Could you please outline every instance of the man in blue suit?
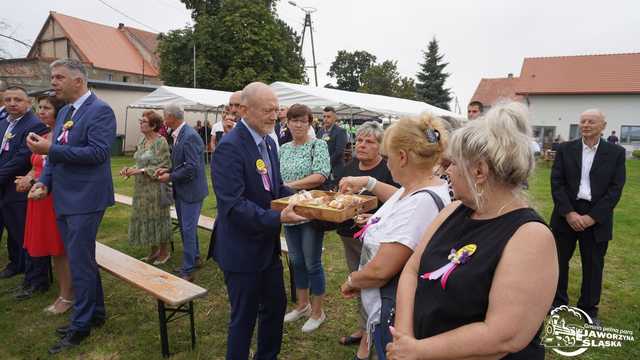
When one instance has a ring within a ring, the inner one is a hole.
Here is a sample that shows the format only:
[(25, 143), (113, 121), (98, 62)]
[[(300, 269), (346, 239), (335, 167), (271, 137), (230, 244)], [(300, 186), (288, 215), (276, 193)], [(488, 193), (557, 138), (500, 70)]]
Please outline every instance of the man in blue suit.
[(225, 136), (217, 147), (213, 158), (212, 167), (218, 210), (214, 231), (212, 255), (223, 271), (231, 307), (226, 358), (230, 360), (247, 359), (256, 319), (258, 323), (257, 349), (255, 359), (276, 359), (281, 346), (286, 300), (283, 279), (283, 271), (280, 255), (281, 250), (279, 236), (281, 223), (295, 223), (306, 219), (299, 216), (289, 207), (281, 212), (269, 209), (271, 200), (290, 195), (292, 191), (283, 185), (275, 142), (269, 135), (273, 130), (278, 109), (277, 97), (269, 87), (262, 83), (252, 83), (243, 88), (240, 111), (243, 118), (230, 133)]
[(41, 134), (47, 132), (46, 126), (30, 111), (31, 103), (24, 89), (19, 87), (10, 87), (3, 93), (3, 100), (7, 116), (0, 123), (0, 134), (2, 141), (0, 148), (0, 218), (4, 218), (8, 232), (7, 247), (9, 251), (9, 263), (0, 274), (0, 278), (8, 278), (25, 271), (25, 277), (22, 287), (16, 295), (16, 299), (25, 299), (30, 297), (36, 292), (45, 292), (48, 288), (48, 267), (47, 258), (30, 258), (23, 247), (24, 232), (27, 204), (27, 197), (26, 193), (16, 191), (15, 176), (24, 176), (31, 170), (30, 160), (31, 152), (27, 146), (27, 137), (30, 132)]
[(205, 171), (204, 158), (204, 143), (198, 133), (190, 126), (184, 122), (184, 109), (178, 104), (168, 104), (164, 110), (164, 117), (165, 125), (173, 130), (172, 169), (158, 169), (156, 173), (160, 182), (172, 182), (176, 208), (183, 244), (183, 263), (178, 272), (183, 279), (193, 281), (198, 258), (200, 258), (199, 244), (197, 234), (197, 226), (203, 201), (208, 194)]
[(32, 187), (31, 197), (41, 197), (51, 190), (58, 225), (69, 261), (74, 293), (74, 310), (69, 325), (58, 328), (56, 332), (63, 336), (48, 352), (57, 353), (78, 344), (90, 335), (91, 328), (103, 325), (106, 317), (101, 279), (95, 257), (96, 236), (106, 208), (114, 205), (114, 198), (110, 159), (110, 148), (116, 136), (116, 118), (111, 108), (88, 90), (86, 70), (81, 62), (71, 59), (63, 59), (51, 63), (51, 85), (57, 97), (68, 103), (58, 114), (51, 142), (37, 135), (29, 135), (28, 144), (34, 153), (47, 154), (47, 162), (39, 181)]

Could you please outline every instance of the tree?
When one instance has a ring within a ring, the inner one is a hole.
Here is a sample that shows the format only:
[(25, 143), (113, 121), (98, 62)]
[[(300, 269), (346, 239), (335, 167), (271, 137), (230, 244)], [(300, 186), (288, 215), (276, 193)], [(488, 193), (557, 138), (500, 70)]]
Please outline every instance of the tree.
[(376, 61), (376, 57), (368, 52), (357, 50), (353, 52), (349, 52), (345, 50), (340, 50), (332, 63), (327, 75), (336, 79), (337, 86), (325, 86), (349, 91), (358, 91), (362, 86), (362, 77)]
[(362, 77), (362, 85), (358, 91), (360, 92), (411, 99), (415, 99), (415, 84), (413, 79), (406, 77), (401, 77), (397, 68), (397, 61), (386, 60), (382, 63), (372, 65)]
[(417, 99), (428, 103), (434, 106), (449, 110), (449, 103), (452, 99), (450, 93), (450, 89), (443, 86), (450, 74), (444, 72), (444, 68), (449, 64), (442, 62), (444, 55), (440, 55), (438, 43), (435, 37), (428, 43), (428, 50), (424, 53), (424, 63), (420, 63), (420, 70), (416, 75), (418, 82), (416, 85), (416, 91)]
[(161, 77), (168, 85), (189, 86), (193, 85), (193, 42), (196, 44), (197, 85), (200, 87), (231, 91), (240, 89), (252, 81), (262, 81), (268, 83), (275, 81), (284, 81), (298, 83), (305, 81), (304, 68), (304, 60), (299, 52), (299, 38), (294, 31), (276, 16), (273, 0), (227, 0), (223, 1), (201, 0), (185, 0), (185, 5), (192, 10), (195, 21), (195, 28), (172, 31), (161, 37), (158, 51), (161, 61)]

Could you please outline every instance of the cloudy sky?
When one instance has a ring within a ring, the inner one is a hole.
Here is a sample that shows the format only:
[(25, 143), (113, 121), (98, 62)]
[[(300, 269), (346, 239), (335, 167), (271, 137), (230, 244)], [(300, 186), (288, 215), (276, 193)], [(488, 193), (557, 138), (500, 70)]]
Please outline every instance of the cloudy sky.
[[(640, 52), (640, 4), (637, 0), (579, 1), (546, 0), (526, 1), (488, 0), (480, 1), (466, 0), (430, 1), (420, 0), (370, 1), (360, 0), (299, 0), (297, 4), (318, 9), (312, 15), (320, 87), (332, 80), (325, 75), (338, 50), (365, 50), (377, 56), (380, 61), (388, 59), (397, 60), (400, 73), (405, 76), (415, 76), (423, 51), (432, 37), (436, 37), (449, 65), (446, 70), (452, 74), (447, 83), (457, 97), (463, 110), (482, 77), (505, 77), (509, 73), (519, 74), (523, 57), (555, 56), (606, 53)], [(114, 26), (121, 22), (127, 25), (153, 31), (166, 31), (186, 26), (190, 21), (190, 15), (179, 0), (46, 0), (31, 0), (13, 1), (1, 0), (0, 5), (0, 19), (9, 26), (0, 29), (0, 34), (9, 35), (30, 43), (35, 39), (50, 10), (96, 22)], [(278, 15), (298, 31), (302, 31), (304, 13), (283, 0), (279, 0)], [(28, 48), (0, 37), (0, 47), (15, 57), (25, 56)], [(308, 36), (305, 41), (305, 56), (311, 64), (310, 42)], [(108, 7), (105, 3), (141, 23), (135, 21)]]

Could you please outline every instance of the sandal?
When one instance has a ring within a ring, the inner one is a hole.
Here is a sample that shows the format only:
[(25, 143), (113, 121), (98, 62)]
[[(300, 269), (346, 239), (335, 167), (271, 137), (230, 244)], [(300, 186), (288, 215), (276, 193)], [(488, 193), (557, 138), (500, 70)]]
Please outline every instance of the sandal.
[[(45, 307), (45, 312), (55, 315), (63, 314), (69, 310), (73, 305), (73, 300), (70, 300), (59, 297), (53, 304), (46, 308)], [(65, 305), (63, 309), (62, 310), (58, 310), (56, 306), (60, 304), (64, 304)]]
[(169, 252), (164, 259), (162, 259), (156, 258), (154, 262), (153, 260), (153, 265), (162, 265), (166, 263), (171, 257), (171, 253)]
[(350, 335), (340, 338), (339, 343), (344, 346), (348, 346), (355, 345), (359, 344), (362, 338), (362, 336), (358, 337), (355, 337), (351, 335)]

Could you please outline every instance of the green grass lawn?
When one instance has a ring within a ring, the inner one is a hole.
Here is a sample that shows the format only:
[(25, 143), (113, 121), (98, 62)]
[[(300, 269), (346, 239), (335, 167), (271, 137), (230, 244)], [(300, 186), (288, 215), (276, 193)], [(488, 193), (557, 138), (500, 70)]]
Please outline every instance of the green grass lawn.
[[(627, 161), (627, 182), (622, 199), (616, 210), (615, 233), (607, 254), (601, 310), (601, 318), (606, 326), (633, 330), (636, 337), (640, 334), (640, 262), (637, 242), (640, 238), (640, 227), (637, 216), (640, 212), (640, 161)], [(103, 272), (102, 276), (109, 322), (105, 326), (93, 332), (91, 337), (81, 346), (57, 358), (80, 359), (161, 359), (156, 301), (145, 293)], [(347, 275), (341, 242), (334, 232), (325, 237), (323, 260), (327, 277), (326, 312), (329, 320), (312, 335), (305, 335), (300, 331), (303, 321), (286, 325), (281, 359), (352, 359), (356, 349), (338, 345), (338, 337), (350, 333), (357, 323), (355, 302), (342, 299), (338, 290)], [(55, 284), (48, 293), (23, 302), (15, 302), (10, 291), (20, 284), (21, 277), (0, 281), (0, 359), (35, 359), (48, 357), (47, 350), (57, 339), (53, 329), (68, 322), (67, 316), (47, 316), (41, 311), (56, 297)], [(214, 263), (210, 262), (197, 273), (196, 283), (210, 290), (206, 298), (195, 301), (197, 336), (197, 350), (190, 351), (188, 319), (180, 320), (169, 325), (170, 347), (176, 359), (224, 359), (227, 332), (228, 304), (222, 273)], [(145, 256), (148, 249), (130, 246), (126, 236), (130, 208), (118, 205), (109, 209), (101, 225), (98, 240), (135, 257)], [(549, 186), (549, 165), (541, 164), (531, 182), (531, 201), (545, 218), (549, 219), (552, 207)], [(590, 349), (578, 359), (640, 359), (640, 342), (636, 341), (619, 349)], [(576, 302), (580, 283), (579, 256), (572, 260), (570, 287), (571, 301)], [(171, 260), (161, 268), (169, 271), (180, 264), (181, 248), (179, 236), (174, 234), (176, 251)], [(117, 192), (132, 196), (133, 181), (120, 179), (116, 174), (114, 181)], [(202, 214), (215, 217), (215, 198), (210, 194), (205, 203)], [(121, 167), (133, 164), (130, 157), (113, 158), (114, 175)], [(201, 251), (206, 254), (210, 233), (200, 230)], [(0, 251), (0, 268), (7, 263), (6, 250)], [(549, 352), (549, 359), (565, 359)]]

